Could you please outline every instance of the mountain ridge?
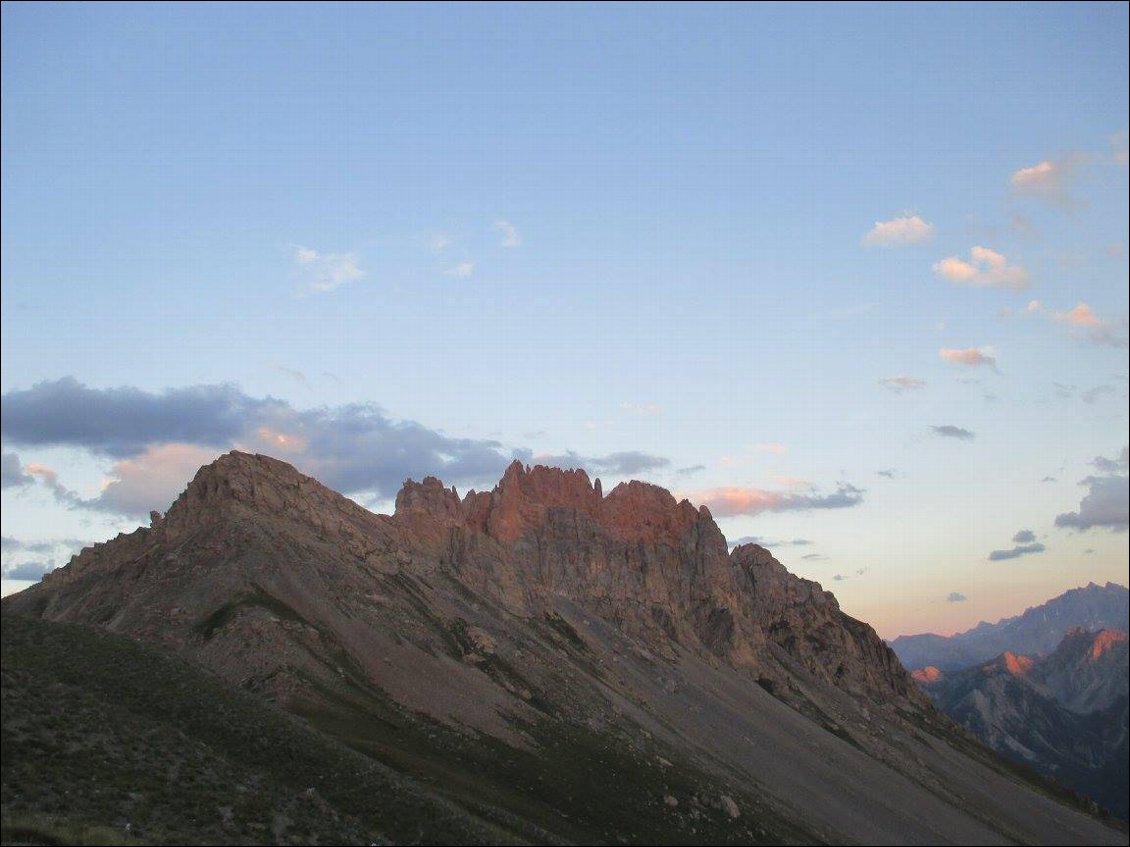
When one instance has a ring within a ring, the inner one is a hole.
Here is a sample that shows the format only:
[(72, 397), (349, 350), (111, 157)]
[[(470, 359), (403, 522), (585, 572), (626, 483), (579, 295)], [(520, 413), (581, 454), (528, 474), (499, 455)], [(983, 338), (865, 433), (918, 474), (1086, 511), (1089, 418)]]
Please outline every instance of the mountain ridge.
[(1071, 589), (1045, 603), (1028, 608), (1021, 614), (992, 623), (982, 622), (969, 630), (949, 636), (928, 633), (900, 636), (888, 642), (905, 666), (911, 670), (933, 666), (943, 671), (972, 666), (989, 660), (1006, 651), (1029, 656), (1048, 654), (1058, 646), (1068, 629), (1082, 627), (1089, 630), (1110, 629), (1125, 632), (1130, 628), (1130, 591), (1124, 586), (1109, 582), (1102, 586), (1091, 582), (1087, 586)]
[(1114, 630), (1089, 631), (1072, 627), (1054, 652), (1034, 659), (1005, 653), (986, 663), (947, 673), (916, 673), (916, 679), (941, 709), (1000, 752), (1037, 767), (1068, 785), (1095, 798), (1123, 820), (1127, 818), (1127, 710), (1130, 691), (1130, 655), (1126, 633)]
[[(731, 552), (709, 513), (646, 483), (624, 483), (606, 494), (582, 472), (512, 464), (493, 491), (458, 494), (433, 478), (404, 484), (393, 516), (375, 515), (278, 460), (235, 453), (202, 468), (165, 515), (153, 515), (150, 526), (84, 551), (38, 586), (4, 600), (4, 612), (102, 627), (176, 653), (419, 779), (442, 773), (449, 800), (554, 829), (589, 813), (565, 802), (587, 765), (575, 758), (578, 748), (615, 750), (624, 768), (641, 768), (640, 785), (668, 784), (668, 794), (625, 794), (623, 802), (640, 813), (655, 803), (682, 840), (696, 840), (697, 816), (720, 813), (733, 822), (722, 839), (752, 842), (784, 838), (779, 823), (760, 833), (754, 820), (792, 821), (801, 840), (951, 843), (1018, 841), (1124, 843), (1124, 836), (1056, 804), (1023, 783), (934, 709), (872, 627), (848, 617), (818, 584), (790, 575), (764, 548), (747, 544)], [(662, 775), (678, 759), (712, 785), (710, 804)], [(519, 798), (512, 788), (530, 779), (515, 765), (532, 749), (562, 767), (541, 772)], [(454, 768), (448, 749), (495, 769), (485, 786)], [(623, 837), (588, 819), (590, 840)]]

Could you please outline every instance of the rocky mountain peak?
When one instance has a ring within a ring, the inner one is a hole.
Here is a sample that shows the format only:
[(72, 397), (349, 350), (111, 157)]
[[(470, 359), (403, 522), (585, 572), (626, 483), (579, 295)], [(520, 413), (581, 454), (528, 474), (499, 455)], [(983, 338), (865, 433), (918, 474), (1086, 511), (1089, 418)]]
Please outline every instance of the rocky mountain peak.
[(1090, 660), (1093, 662), (1097, 661), (1104, 655), (1112, 651), (1119, 645), (1126, 642), (1128, 638), (1127, 633), (1114, 630), (1103, 630), (1095, 634), (1090, 654)]
[(1010, 651), (1004, 651), (996, 662), (995, 666), (1013, 676), (1020, 677), (1026, 676), (1031, 671), (1033, 664), (1033, 660), (1026, 656), (1016, 654)]
[(566, 510), (585, 517), (612, 537), (623, 541), (677, 544), (687, 531), (700, 524), (716, 543), (725, 543), (706, 506), (697, 508), (685, 500), (679, 501), (663, 487), (638, 481), (622, 482), (604, 496), (600, 479), (591, 480), (584, 469), (563, 469), (541, 465), (527, 466), (516, 460), (508, 467), (500, 481), (491, 492), (468, 492), (461, 500), (454, 487), (448, 489), (435, 477), (426, 477), (423, 482), (407, 480), (396, 499), (396, 515), (405, 520), (430, 520), (446, 527), (463, 526), (483, 532), (499, 541), (511, 542), (547, 523), (551, 511)]

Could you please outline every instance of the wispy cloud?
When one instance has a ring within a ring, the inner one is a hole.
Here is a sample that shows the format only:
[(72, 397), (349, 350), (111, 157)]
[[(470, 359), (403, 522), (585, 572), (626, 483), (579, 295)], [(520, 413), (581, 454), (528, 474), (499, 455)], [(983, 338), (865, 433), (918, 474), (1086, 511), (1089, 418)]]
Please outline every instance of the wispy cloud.
[(1084, 154), (1073, 153), (1055, 161), (1045, 160), (1029, 167), (1019, 169), (1012, 174), (1010, 181), (1015, 194), (1035, 197), (1060, 208), (1069, 208), (1079, 204), (1070, 191), (1088, 157)]
[(962, 602), (966, 602), (967, 598), (963, 593), (954, 591), (949, 593), (946, 598), (946, 601), (951, 603)]
[(755, 544), (770, 549), (787, 546), (809, 546), (813, 544), (811, 540), (800, 538), (789, 540), (775, 540), (767, 539), (761, 536), (743, 536), (728, 542), (728, 546), (732, 548), (746, 544)]
[(444, 271), (444, 275), (457, 278), (467, 278), (473, 275), (476, 265), (474, 261), (468, 260), (460, 262)]
[(627, 401), (620, 404), (621, 410), (633, 414), (647, 416), (654, 416), (661, 413), (662, 407), (653, 403), (639, 403)]
[(528, 451), (520, 450), (515, 452), (515, 457), (530, 462), (547, 465), (569, 468), (581, 468), (593, 474), (609, 474), (617, 476), (627, 476), (662, 470), (670, 466), (670, 459), (638, 451), (623, 451), (610, 453), (603, 456), (586, 456), (570, 451), (560, 454), (533, 454)]
[(898, 477), (899, 473), (897, 469), (891, 468), (886, 469), (882, 469), (875, 472), (878, 476), (893, 480)]
[(690, 501), (705, 504), (715, 517), (753, 516), (766, 512), (802, 511), (806, 510), (847, 508), (859, 505), (863, 500), (864, 490), (842, 482), (832, 494), (805, 493), (773, 491), (749, 487), (724, 487), (700, 491), (687, 495)]
[(502, 236), (501, 246), (508, 248), (515, 248), (521, 245), (521, 237), (516, 227), (507, 221), (499, 219), (495, 221), (494, 227)]
[(294, 250), (294, 258), (303, 281), (304, 288), (310, 292), (328, 292), (365, 277), (366, 273), (360, 266), (358, 254), (354, 253), (321, 253), (308, 247), (296, 246)]
[(1030, 530), (1024, 529), (1018, 531), (1012, 538), (1012, 542), (1019, 544), (1027, 544), (1035, 542), (1036, 538), (1035, 533)]
[(432, 233), (425, 238), (425, 242), (429, 250), (435, 253), (439, 253), (446, 249), (451, 244), (451, 240), (448, 235), (441, 233)]
[(933, 265), (934, 273), (956, 285), (1022, 290), (1028, 287), (1029, 277), (1028, 272), (1021, 266), (1010, 263), (1004, 255), (983, 246), (973, 246), (970, 251), (970, 262), (953, 255), (941, 260)]
[(788, 451), (788, 447), (784, 444), (777, 442), (771, 442), (767, 443), (758, 443), (753, 446), (754, 451), (758, 452), (769, 453), (777, 455), (782, 455)]
[(910, 391), (921, 389), (926, 385), (926, 381), (920, 378), (909, 376), (902, 375), (880, 379), (879, 384), (896, 394), (900, 394)]
[(869, 247), (887, 247), (919, 244), (927, 242), (932, 239), (935, 229), (933, 225), (926, 222), (918, 215), (904, 215), (887, 221), (878, 221), (862, 238), (862, 243)]
[(1122, 131), (1111, 136), (1110, 141), (1111, 153), (1113, 161), (1118, 165), (1122, 167), (1127, 167), (1130, 152), (1128, 152), (1128, 139), (1130, 136), (1126, 131)]
[(1092, 466), (1101, 472), (1106, 473), (1113, 474), (1121, 472), (1127, 472), (1130, 467), (1130, 457), (1128, 457), (1128, 447), (1124, 446), (1118, 456), (1114, 458), (1108, 458), (1101, 456), (1097, 456), (1091, 461)]
[(1061, 311), (1047, 308), (1040, 300), (1031, 300), (1025, 310), (1025, 314), (1042, 316), (1069, 326), (1073, 332), (1096, 344), (1118, 348), (1128, 348), (1127, 320), (1117, 321), (1101, 318), (1088, 303), (1080, 301), (1071, 310)]
[(954, 425), (941, 425), (937, 426), (930, 426), (933, 433), (941, 437), (952, 438), (960, 440), (973, 440), (976, 434), (971, 431)]
[(982, 347), (972, 347), (968, 348), (940, 348), (938, 357), (949, 363), (972, 367), (985, 366), (995, 369), (997, 362), (994, 352), (990, 348)]
[(1033, 543), (1029, 544), (1018, 545), (1006, 550), (994, 550), (988, 555), (988, 560), (993, 561), (998, 561), (1014, 559), (1022, 556), (1043, 553), (1046, 549), (1044, 545), (1040, 543)]
[(308, 385), (308, 381), (305, 373), (300, 370), (280, 365), (274, 365), (275, 370), (289, 377), (301, 385)]

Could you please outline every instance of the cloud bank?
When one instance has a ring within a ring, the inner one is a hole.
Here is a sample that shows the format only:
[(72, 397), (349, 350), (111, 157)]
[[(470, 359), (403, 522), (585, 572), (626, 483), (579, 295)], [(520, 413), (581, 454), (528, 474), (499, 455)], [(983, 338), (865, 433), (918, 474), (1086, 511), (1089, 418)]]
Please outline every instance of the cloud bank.
[(3, 453), (3, 487), (42, 485), (66, 506), (136, 516), (167, 507), (200, 467), (230, 449), (269, 453), (289, 462), (338, 491), (387, 499), (395, 495), (406, 478), (434, 475), (455, 486), (494, 483), (512, 459), (585, 468), (593, 474), (628, 476), (669, 469), (669, 459), (639, 451), (619, 451), (600, 456), (584, 456), (571, 451), (558, 455), (537, 456), (526, 448), (507, 449), (496, 440), (455, 438), (412, 421), (395, 420), (374, 404), (356, 404), (300, 410), (279, 399), (249, 397), (234, 385), (205, 385), (154, 393), (130, 387), (97, 389), (66, 378), (6, 393), (0, 406), (0, 427), (6, 445), (33, 448), (62, 446), (83, 449), (112, 463), (99, 495), (85, 498), (63, 486), (52, 469), (36, 465), (22, 465), (16, 452)]

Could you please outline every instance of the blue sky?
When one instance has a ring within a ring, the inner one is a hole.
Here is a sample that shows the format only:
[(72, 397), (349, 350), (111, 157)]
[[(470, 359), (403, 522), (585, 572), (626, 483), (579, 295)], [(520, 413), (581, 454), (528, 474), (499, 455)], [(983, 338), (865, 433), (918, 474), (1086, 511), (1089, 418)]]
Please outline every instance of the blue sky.
[(383, 511), (403, 476), (435, 473), (460, 487), (490, 487), (510, 457), (584, 465), (605, 482), (642, 477), (711, 507), (729, 538), (760, 537), (792, 570), (834, 589), (845, 609), (890, 635), (927, 629), (950, 631), (1013, 613), (1087, 580), (1127, 582), (1127, 5), (1053, 5), (223, 5), (3, 4), (2, 353), (4, 576), (24, 576), (65, 561), (74, 547), (133, 528), (150, 508), (164, 509), (200, 463), (233, 446), (275, 453)]

